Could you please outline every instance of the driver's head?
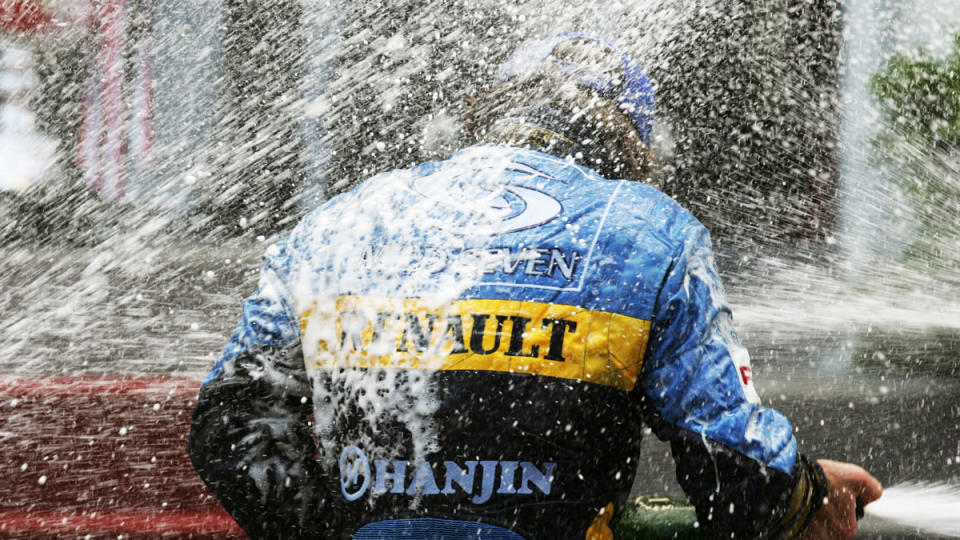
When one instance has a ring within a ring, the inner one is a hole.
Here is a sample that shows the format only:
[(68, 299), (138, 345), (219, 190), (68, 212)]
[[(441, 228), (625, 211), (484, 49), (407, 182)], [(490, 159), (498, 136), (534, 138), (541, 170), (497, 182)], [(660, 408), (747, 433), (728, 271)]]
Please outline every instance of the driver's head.
[(499, 68), (497, 86), (473, 101), (467, 124), (468, 134), (478, 141), (528, 147), (561, 156), (569, 156), (610, 178), (646, 179), (650, 174), (652, 166), (649, 149), (655, 99), (653, 85), (643, 70), (620, 49), (602, 38), (577, 31), (535, 38), (522, 43)]

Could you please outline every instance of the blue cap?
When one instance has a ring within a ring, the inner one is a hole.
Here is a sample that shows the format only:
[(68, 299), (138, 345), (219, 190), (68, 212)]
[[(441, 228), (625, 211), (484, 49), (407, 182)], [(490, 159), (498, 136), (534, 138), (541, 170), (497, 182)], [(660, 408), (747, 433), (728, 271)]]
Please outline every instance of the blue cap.
[[(593, 90), (599, 94), (615, 100), (620, 109), (629, 117), (644, 142), (648, 145), (654, 117), (655, 95), (653, 83), (640, 66), (630, 60), (623, 50), (602, 37), (582, 32), (565, 32), (558, 34), (536, 37), (521, 43), (500, 67), (497, 76), (499, 82), (505, 82), (511, 79), (532, 74), (547, 65), (555, 66), (562, 73), (573, 77), (579, 86)], [(616, 65), (613, 70), (605, 70), (600, 66), (591, 66), (568, 61), (553, 54), (561, 44), (575, 41), (595, 41), (609, 48), (608, 56), (614, 60), (619, 59), (622, 74), (617, 72)]]

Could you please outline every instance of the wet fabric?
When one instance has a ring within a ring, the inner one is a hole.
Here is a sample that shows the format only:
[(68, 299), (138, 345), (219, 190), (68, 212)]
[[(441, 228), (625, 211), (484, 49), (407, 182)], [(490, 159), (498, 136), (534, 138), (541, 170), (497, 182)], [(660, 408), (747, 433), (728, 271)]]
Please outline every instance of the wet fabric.
[[(753, 386), (748, 355), (735, 334), (705, 227), (675, 202), (649, 185), (605, 178), (569, 161), (535, 151), (484, 145), (459, 152), (446, 161), (385, 173), (330, 201), (307, 216), (285, 240), (267, 250), (258, 291), (247, 300), (237, 330), (204, 384), (193, 427), (191, 455), (202, 477), (251, 536), (318, 534), (349, 537), (361, 527), (407, 519), (464, 519), (513, 531), (525, 538), (604, 537), (614, 529), (631, 491), (644, 424), (672, 446), (680, 484), (697, 507), (698, 518), (707, 533), (749, 538), (797, 533), (817, 505), (823, 479), (798, 454), (790, 423), (776, 411), (761, 406)], [(302, 431), (310, 414), (316, 445)], [(292, 528), (269, 527), (280, 520)]]
[(446, 538), (468, 540), (524, 540), (522, 537), (511, 531), (482, 523), (442, 519), (420, 518), (415, 519), (387, 520), (365, 525), (352, 536), (354, 540), (403, 539)]

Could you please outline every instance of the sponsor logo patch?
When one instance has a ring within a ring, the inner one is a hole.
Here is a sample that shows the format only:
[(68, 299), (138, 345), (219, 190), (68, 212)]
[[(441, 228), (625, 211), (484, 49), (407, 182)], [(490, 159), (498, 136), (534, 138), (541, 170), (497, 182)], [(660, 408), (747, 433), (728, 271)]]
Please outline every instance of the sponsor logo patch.
[[(489, 188), (484, 188), (482, 182), (463, 184), (452, 182), (448, 176), (458, 174), (457, 170), (451, 170), (412, 179), (412, 188), (427, 200), (434, 201), (438, 204), (452, 209), (475, 208), (482, 217), (495, 223), (489, 232), (495, 235), (506, 234), (545, 225), (562, 214), (563, 207), (556, 198), (538, 189), (512, 184), (495, 183)], [(556, 179), (524, 165), (513, 163), (509, 168), (500, 170), (493, 168), (476, 174), (492, 174), (515, 173), (552, 180)], [(437, 223), (439, 227), (456, 234), (474, 234), (481, 230), (473, 220), (458, 224), (454, 221)]]
[(389, 299), (360, 296), (342, 296), (337, 299), (333, 313), (319, 313), (314, 309), (306, 311), (300, 318), (305, 353), (316, 355), (308, 364), (311, 369), (364, 368), (388, 367), (405, 369), (478, 370), (534, 374), (589, 382), (631, 391), (639, 375), (650, 329), (650, 322), (609, 312), (595, 311), (567, 305), (507, 300), (463, 300), (435, 305), (424, 299)]
[(533, 189), (519, 186), (507, 185), (502, 193), (491, 200), (491, 207), (499, 216), (501, 221), (497, 233), (502, 234), (514, 232), (539, 226), (551, 221), (562, 213), (562, 206), (558, 201), (546, 193)]
[(500, 277), (522, 275), (541, 278), (566, 285), (573, 281), (583, 258), (579, 250), (549, 246), (516, 248), (510, 247), (492, 247), (456, 252), (437, 247), (411, 246), (396, 248), (366, 246), (360, 256), (360, 267), (369, 272), (382, 272), (403, 275), (419, 272), (438, 273), (451, 268), (463, 275), (489, 274)]
[(338, 463), (340, 476), (341, 492), (348, 501), (356, 500), (365, 494), (371, 482), (371, 471), (369, 462), (365, 454), (355, 446), (347, 446), (342, 451)]
[(526, 461), (492, 460), (445, 461), (439, 462), (373, 459), (372, 463), (361, 449), (353, 445), (343, 448), (338, 462), (341, 493), (347, 501), (354, 501), (368, 494), (375, 496), (387, 494), (414, 496), (450, 496), (458, 494), (471, 496), (470, 501), (474, 504), (482, 504), (490, 500), (493, 495), (519, 496), (551, 493), (556, 470), (556, 462), (535, 463)]

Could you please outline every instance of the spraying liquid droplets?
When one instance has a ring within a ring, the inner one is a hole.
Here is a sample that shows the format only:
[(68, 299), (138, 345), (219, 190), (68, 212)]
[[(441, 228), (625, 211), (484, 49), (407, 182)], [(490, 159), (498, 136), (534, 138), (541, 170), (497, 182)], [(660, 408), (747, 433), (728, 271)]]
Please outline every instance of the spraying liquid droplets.
[(885, 489), (881, 498), (865, 507), (865, 513), (871, 516), (928, 532), (960, 538), (960, 486), (941, 483), (925, 483), (905, 482)]

